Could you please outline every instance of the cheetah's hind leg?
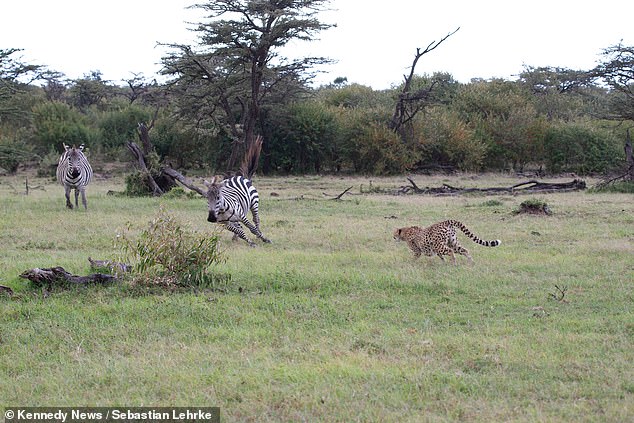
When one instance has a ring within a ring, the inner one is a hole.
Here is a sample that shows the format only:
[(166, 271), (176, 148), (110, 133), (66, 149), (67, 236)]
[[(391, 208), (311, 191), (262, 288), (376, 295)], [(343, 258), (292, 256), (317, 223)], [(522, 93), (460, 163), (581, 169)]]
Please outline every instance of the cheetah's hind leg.
[(468, 260), (469, 264), (473, 265), (474, 263), (473, 259), (468, 250), (460, 245), (460, 244), (456, 242), (456, 243), (453, 247), (453, 251), (458, 254), (465, 256)]

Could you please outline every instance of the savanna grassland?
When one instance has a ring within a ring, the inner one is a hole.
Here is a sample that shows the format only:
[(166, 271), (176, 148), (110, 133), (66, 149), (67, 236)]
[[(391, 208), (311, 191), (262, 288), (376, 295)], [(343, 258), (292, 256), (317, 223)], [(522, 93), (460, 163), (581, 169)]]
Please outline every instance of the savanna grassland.
[[(255, 178), (261, 197), (262, 230), (274, 243), (253, 248), (232, 240), (228, 231), (218, 233), (226, 261), (216, 268), (221, 275), (215, 287), (146, 291), (125, 283), (54, 290), (45, 294), (17, 276), (27, 269), (60, 266), (77, 275), (91, 273), (87, 258), (114, 259), (121, 252), (114, 239), (130, 221), (132, 232), (141, 230), (163, 208), (191, 230), (214, 235), (216, 227), (206, 222), (206, 202), (200, 198), (129, 198), (106, 195), (108, 190), (124, 190), (121, 179), (98, 180), (88, 187), (88, 211), (64, 209), (63, 189), (46, 180), (30, 180), (30, 184), (46, 187), (22, 196), (23, 176), (0, 178), (0, 284), (13, 288), (14, 296), (0, 293), (0, 406), (220, 406), (223, 421), (519, 421), (622, 422), (634, 420), (634, 197), (630, 194), (593, 194), (586, 192), (536, 195), (554, 211), (550, 217), (512, 213), (528, 195), (440, 197), (389, 194), (390, 190), (406, 184), (405, 178), (373, 178), (371, 188), (368, 179), (324, 177)], [(481, 239), (502, 239), (501, 247), (483, 248), (459, 234), (460, 242), (472, 252), (475, 265), (458, 256), (458, 266), (427, 257), (414, 261), (405, 244), (392, 241), (394, 227), (429, 224), (447, 218), (462, 220)], [(416, 176), (418, 186), (511, 186), (519, 179), (497, 175)], [(323, 194), (336, 195), (350, 186), (354, 188), (338, 202)], [(563, 299), (555, 286), (566, 289)]]

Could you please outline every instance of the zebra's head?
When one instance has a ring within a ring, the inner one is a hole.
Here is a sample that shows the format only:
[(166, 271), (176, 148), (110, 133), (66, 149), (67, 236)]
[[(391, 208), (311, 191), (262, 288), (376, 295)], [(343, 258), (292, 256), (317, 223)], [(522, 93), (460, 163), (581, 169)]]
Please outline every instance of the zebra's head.
[(83, 156), (84, 145), (83, 144), (78, 148), (74, 147), (76, 146), (71, 147), (63, 143), (67, 155), (69, 174), (73, 177), (78, 177), (80, 173), (80, 166)]
[(214, 177), (211, 182), (205, 181), (205, 184), (208, 188), (207, 194), (208, 206), (208, 212), (209, 212), (207, 220), (210, 222), (217, 222), (223, 200), (222, 188), (224, 187), (224, 182), (217, 182), (218, 177)]

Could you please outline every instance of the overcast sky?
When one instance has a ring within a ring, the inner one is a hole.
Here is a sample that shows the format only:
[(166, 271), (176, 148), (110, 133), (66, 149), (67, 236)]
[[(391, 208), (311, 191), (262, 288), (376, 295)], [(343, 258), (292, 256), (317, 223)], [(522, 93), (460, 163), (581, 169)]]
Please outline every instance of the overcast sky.
[[(589, 3), (565, 0), (534, 0), (530, 2), (517, 2), (506, 0), (447, 0), (443, 1), (407, 0), (331, 0), (330, 10), (321, 16), (322, 21), (338, 25), (320, 34), (319, 40), (290, 46), (284, 53), (290, 56), (326, 56), (338, 62), (325, 68), (317, 82), (330, 83), (337, 77), (346, 77), (349, 83), (359, 83), (382, 89), (401, 82), (413, 59), (417, 47), (423, 48), (459, 27), (459, 31), (418, 62), (417, 73), (449, 72), (459, 81), (468, 82), (473, 78), (498, 78), (515, 79), (525, 66), (552, 66), (576, 69), (590, 69), (598, 63), (602, 49), (621, 42), (629, 46), (634, 45), (634, 28), (631, 20), (634, 15), (634, 1), (611, 0)], [(104, 79), (118, 83), (138, 72), (150, 78), (159, 71), (161, 58), (166, 51), (156, 43), (196, 43), (188, 22), (200, 22), (203, 16), (200, 10), (185, 9), (196, 0), (111, 0), (107, 1), (75, 0), (4, 0), (0, 10), (0, 48), (20, 48), (22, 60), (62, 72), (69, 78), (78, 78), (94, 70), (101, 71)]]

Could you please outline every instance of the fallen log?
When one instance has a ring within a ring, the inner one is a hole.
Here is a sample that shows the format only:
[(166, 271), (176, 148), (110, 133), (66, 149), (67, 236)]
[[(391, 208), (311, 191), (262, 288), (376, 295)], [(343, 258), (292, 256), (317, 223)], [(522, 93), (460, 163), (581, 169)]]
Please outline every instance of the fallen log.
[(193, 184), (194, 183), (177, 171), (170, 167), (166, 166), (162, 168), (163, 173), (171, 177), (189, 189), (196, 192), (204, 197), (208, 196), (205, 190)]
[(61, 267), (57, 267), (40, 269), (41, 268), (36, 268), (28, 270), (19, 275), (22, 278), (27, 279), (32, 283), (37, 286), (66, 285), (83, 285), (91, 283), (100, 284), (105, 284), (117, 281), (120, 279), (116, 276), (98, 273), (85, 276), (79, 276), (71, 274)]
[(397, 190), (397, 194), (407, 194), (409, 193), (439, 195), (457, 195), (469, 193), (504, 194), (538, 193), (561, 192), (565, 192), (582, 190), (586, 188), (585, 180), (575, 179), (571, 182), (559, 183), (550, 183), (531, 180), (519, 183), (509, 187), (470, 188), (466, 188), (454, 187), (448, 184), (444, 184), (440, 187), (424, 188), (420, 188), (409, 176), (407, 179), (411, 185), (407, 186), (402, 186)]

